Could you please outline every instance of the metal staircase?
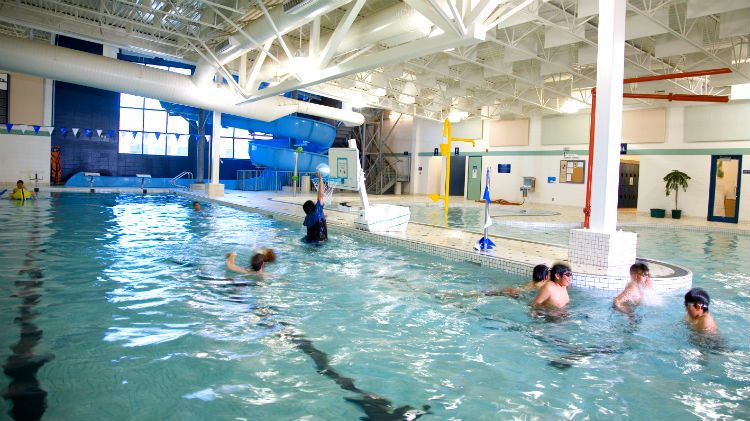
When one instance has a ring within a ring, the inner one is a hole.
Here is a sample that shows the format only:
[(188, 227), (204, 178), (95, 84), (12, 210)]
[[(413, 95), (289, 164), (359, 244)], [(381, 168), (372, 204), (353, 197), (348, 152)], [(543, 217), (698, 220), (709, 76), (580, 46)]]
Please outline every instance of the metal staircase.
[(363, 155), (363, 169), (365, 173), (366, 192), (379, 195), (389, 192), (398, 181), (408, 182), (410, 169), (410, 155), (398, 155), (394, 153), (387, 143), (401, 119), (401, 114), (385, 136), (382, 136), (383, 120), (384, 113), (380, 112), (373, 118), (368, 118), (365, 124), (361, 129), (361, 148)]

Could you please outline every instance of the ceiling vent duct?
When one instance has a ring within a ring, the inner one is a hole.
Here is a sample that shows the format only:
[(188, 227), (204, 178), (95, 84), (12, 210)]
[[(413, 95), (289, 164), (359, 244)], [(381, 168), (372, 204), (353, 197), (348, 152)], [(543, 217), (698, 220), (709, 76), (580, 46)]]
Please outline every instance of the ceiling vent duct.
[(218, 54), (223, 54), (229, 50), (232, 45), (229, 38), (227, 38), (227, 39), (219, 43), (216, 47), (214, 51)]
[(283, 10), (285, 13), (292, 14), (296, 12), (303, 7), (313, 0), (289, 0), (283, 4)]

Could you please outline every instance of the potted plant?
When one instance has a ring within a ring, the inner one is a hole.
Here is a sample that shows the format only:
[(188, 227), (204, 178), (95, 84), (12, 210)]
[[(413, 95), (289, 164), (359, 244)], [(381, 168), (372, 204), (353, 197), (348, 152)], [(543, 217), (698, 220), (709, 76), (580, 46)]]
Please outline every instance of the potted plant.
[(665, 190), (666, 196), (670, 195), (671, 190), (674, 190), (675, 196), (675, 207), (672, 211), (672, 219), (680, 219), (681, 215), (681, 210), (678, 209), (678, 198), (679, 188), (682, 188), (684, 192), (688, 187), (688, 181), (692, 178), (685, 173), (678, 170), (671, 170), (663, 179), (665, 183)]

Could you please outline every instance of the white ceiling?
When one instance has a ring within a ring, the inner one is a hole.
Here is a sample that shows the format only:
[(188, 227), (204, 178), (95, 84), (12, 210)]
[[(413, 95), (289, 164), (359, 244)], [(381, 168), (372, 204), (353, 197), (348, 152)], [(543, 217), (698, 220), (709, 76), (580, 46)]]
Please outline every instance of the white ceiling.
[[(133, 52), (196, 64), (202, 62), (242, 76), (236, 87), (249, 102), (288, 90), (300, 88), (347, 101), (350, 105), (382, 108), (438, 120), (445, 118), (452, 111), (495, 119), (559, 113), (568, 99), (585, 108), (590, 101), (590, 89), (596, 82), (597, 0), (337, 0), (340, 6), (313, 19), (278, 9), (296, 2), (306, 11), (319, 5), (334, 4), (332, 0), (3, 0), (0, 4), (0, 33), (48, 43), (53, 33), (94, 41)], [(732, 84), (750, 83), (748, 44), (750, 29), (750, 0), (630, 0), (627, 5), (625, 77), (632, 77), (730, 67), (732, 74), (626, 85), (626, 92), (728, 95)], [(228, 59), (222, 55), (225, 46), (242, 43), (242, 55)], [(651, 106), (648, 101), (627, 99), (627, 106)], [(260, 41), (262, 28), (273, 33), (267, 43)], [(272, 86), (257, 92), (260, 81), (274, 82)]]

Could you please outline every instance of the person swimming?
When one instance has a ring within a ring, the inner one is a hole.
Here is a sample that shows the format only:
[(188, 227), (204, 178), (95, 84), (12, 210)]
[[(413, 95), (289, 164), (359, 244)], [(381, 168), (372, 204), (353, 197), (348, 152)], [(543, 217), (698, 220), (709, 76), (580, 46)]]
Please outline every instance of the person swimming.
[(710, 298), (707, 292), (701, 288), (693, 288), (684, 295), (684, 303), (686, 311), (685, 321), (690, 328), (697, 332), (704, 333), (718, 333), (718, 327), (712, 316), (709, 312)]
[(624, 313), (631, 313), (635, 307), (648, 300), (649, 304), (656, 300), (651, 292), (653, 292), (650, 275), (649, 267), (644, 263), (640, 262), (636, 262), (630, 268), (630, 280), (622, 292), (615, 297), (613, 301), (613, 306), (618, 310)]
[(485, 291), (484, 296), (507, 296), (515, 298), (518, 298), (522, 293), (541, 289), (550, 279), (550, 268), (544, 264), (539, 264), (534, 267), (532, 273), (532, 279), (522, 286), (520, 287), (502, 288), (504, 289)]
[(16, 200), (20, 200), (24, 201), (26, 200), (35, 199), (36, 197), (35, 193), (26, 189), (25, 188), (23, 180), (18, 180), (15, 187), (10, 194), (10, 198)]
[(226, 255), (226, 263), (227, 269), (234, 272), (246, 274), (255, 273), (262, 273), (264, 270), (266, 262), (276, 262), (276, 255), (273, 249), (265, 249), (252, 255), (250, 259), (250, 268), (242, 267), (237, 265), (236, 262), (237, 253), (233, 251)]
[(568, 287), (572, 279), (573, 274), (569, 266), (563, 263), (556, 263), (550, 270), (550, 279), (538, 292), (536, 296), (529, 304), (532, 308), (540, 308), (563, 309), (569, 302)]

